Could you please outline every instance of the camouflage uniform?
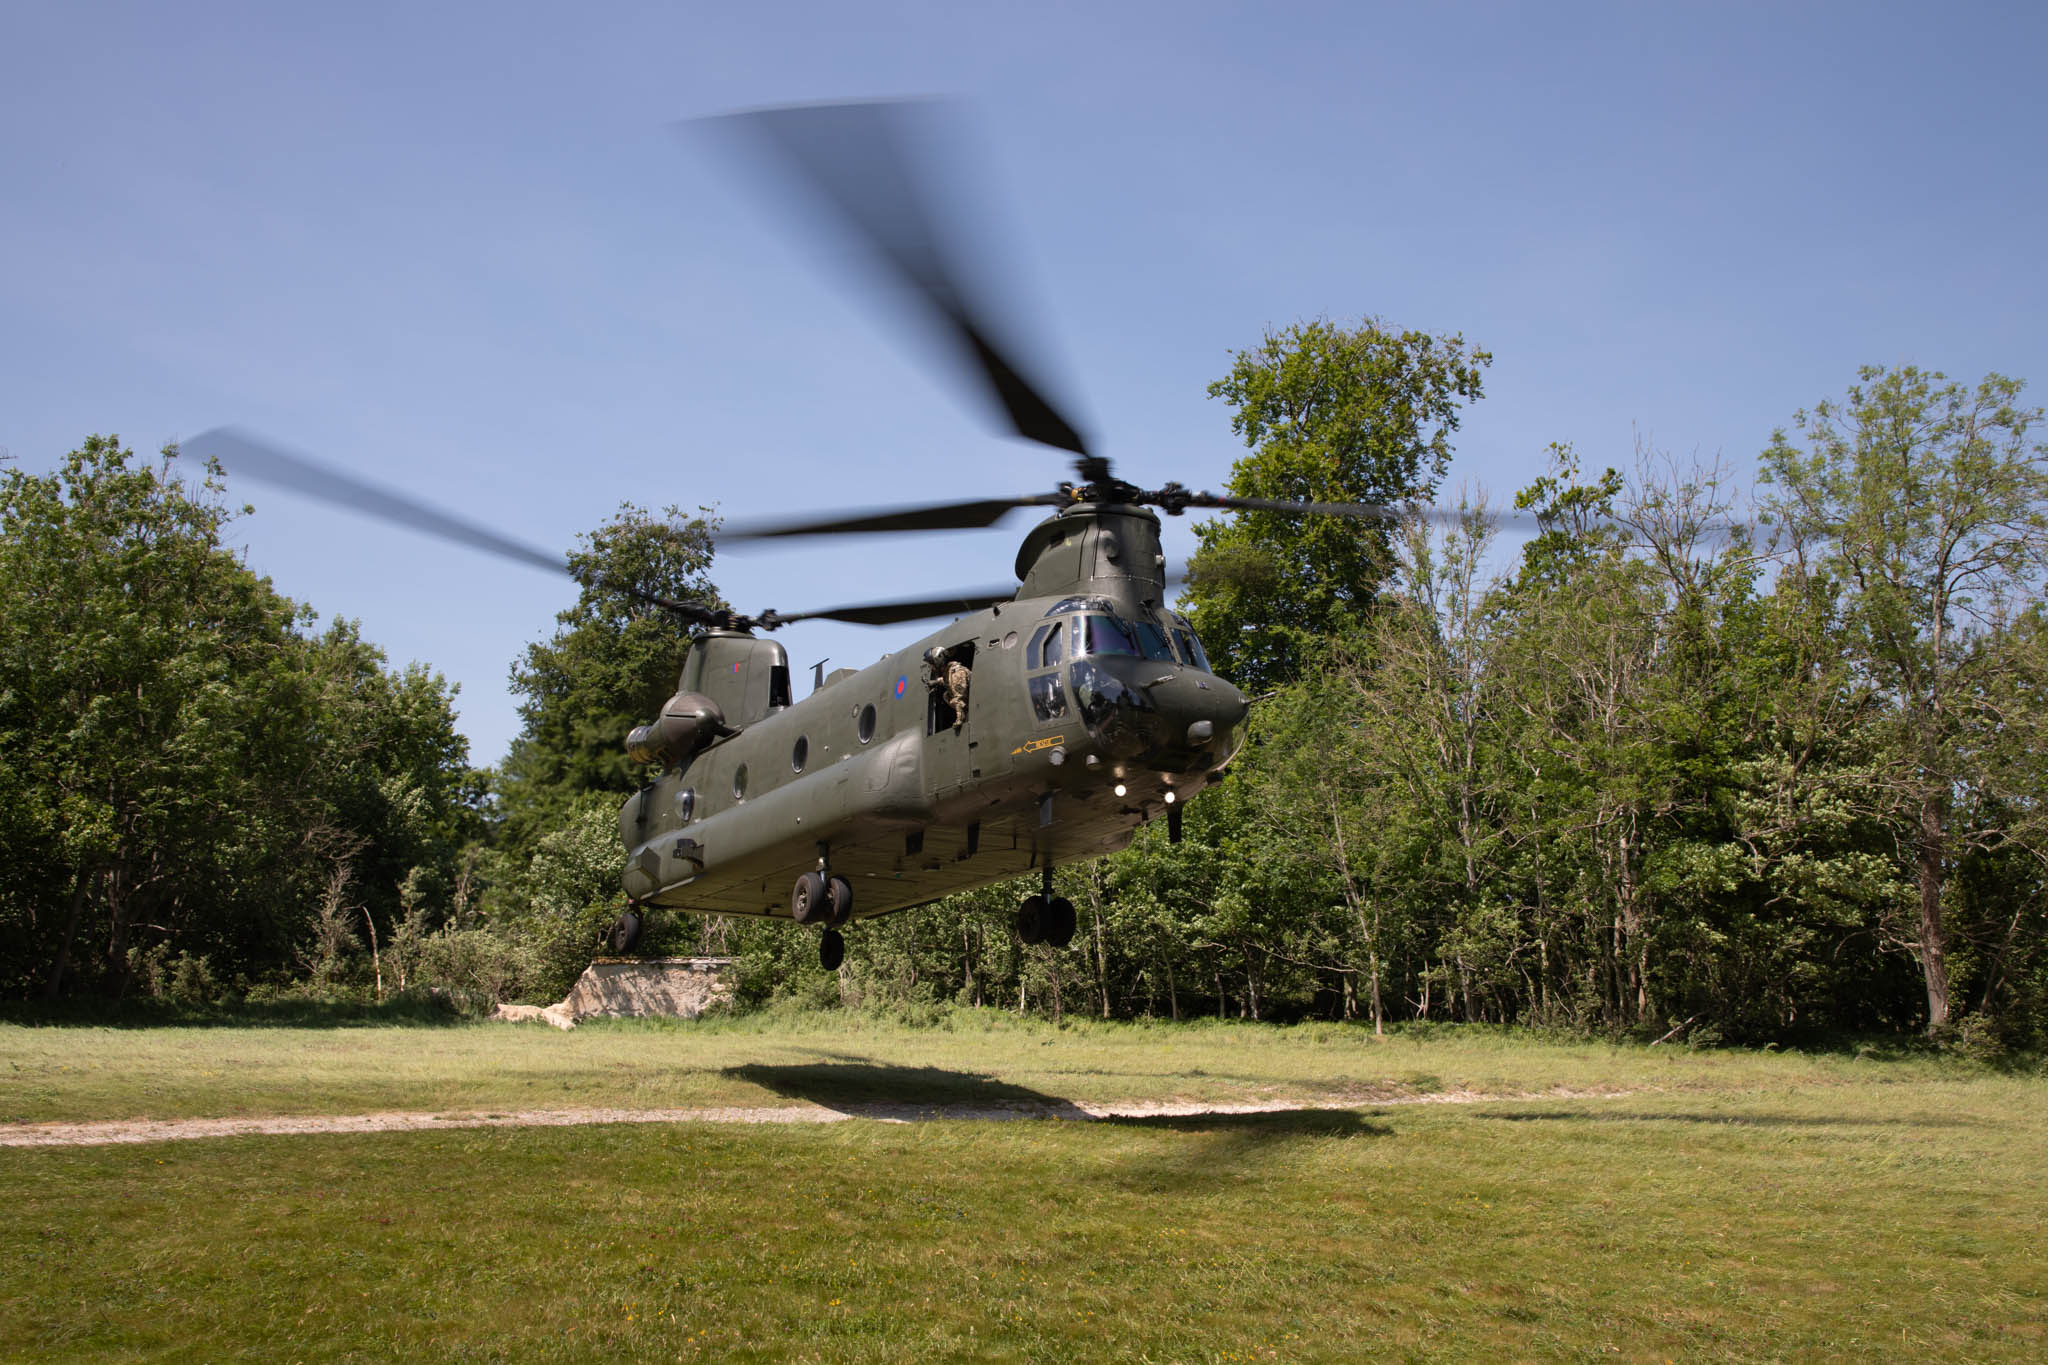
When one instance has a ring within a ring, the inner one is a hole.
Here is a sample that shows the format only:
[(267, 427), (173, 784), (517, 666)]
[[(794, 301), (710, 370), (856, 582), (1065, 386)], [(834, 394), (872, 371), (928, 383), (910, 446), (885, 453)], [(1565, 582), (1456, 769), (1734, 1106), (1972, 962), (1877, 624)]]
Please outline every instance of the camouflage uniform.
[(967, 700), (971, 674), (968, 668), (956, 660), (948, 660), (945, 682), (948, 701), (954, 712), (954, 728), (958, 729), (963, 725), (967, 714)]

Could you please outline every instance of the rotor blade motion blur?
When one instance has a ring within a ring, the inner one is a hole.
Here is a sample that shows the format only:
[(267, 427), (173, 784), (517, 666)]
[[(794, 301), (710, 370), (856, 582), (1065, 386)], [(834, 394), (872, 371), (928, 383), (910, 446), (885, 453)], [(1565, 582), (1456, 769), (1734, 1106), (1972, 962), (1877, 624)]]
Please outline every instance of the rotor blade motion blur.
[(1414, 515), (1439, 524), (1452, 524), (1460, 520), (1462, 514), (1454, 509), (1425, 506), (1408, 507), (1385, 504), (1357, 503), (1325, 503), (1217, 495), (1202, 493), (1190, 496), (1188, 506), (1243, 511), (1271, 511), (1289, 515), (1323, 515), (1384, 522), (1400, 522), (1405, 516)]
[(825, 518), (743, 524), (722, 530), (717, 537), (719, 544), (788, 537), (908, 531), (980, 529), (993, 525), (1010, 512), (1022, 507), (1058, 505), (1062, 500), (1056, 495), (1036, 495), (1027, 497), (987, 499), (955, 503), (877, 509)]
[(215, 428), (180, 443), (183, 453), (216, 459), (227, 471), (356, 510), (362, 514), (504, 558), (560, 574), (569, 572), (566, 558), (552, 554), (282, 449), (235, 427)]
[[(354, 509), (360, 513), (503, 558), (575, 577), (568, 561), (278, 447), (237, 428), (215, 428), (180, 444), (184, 453), (214, 459), (234, 473)], [(694, 626), (722, 629), (770, 629), (799, 620), (826, 619), (859, 624), (881, 625), (971, 611), (1014, 597), (1014, 588), (997, 588), (925, 599), (856, 605), (789, 614), (768, 611), (755, 618), (707, 604), (669, 599), (614, 580), (599, 579), (594, 583), (665, 611)], [(997, 500), (971, 505), (998, 509), (996, 515), (1034, 500)], [(993, 517), (962, 525), (987, 525)], [(854, 526), (846, 529), (898, 529)]]
[(854, 242), (886, 278), (905, 287), (992, 390), (1018, 436), (1083, 456), (1089, 452), (1081, 434), (1026, 375), (1013, 346), (1003, 345), (985, 307), (978, 307), (967, 286), (960, 231), (949, 233), (935, 202), (936, 185), (928, 161), (912, 152), (912, 122), (930, 110), (927, 102), (881, 101), (768, 108), (717, 117), (703, 123), (746, 139), (750, 162), (771, 162), (810, 197), (839, 235)]
[[(183, 453), (217, 460), (227, 471), (355, 510), (361, 514), (508, 560), (577, 578), (568, 560), (296, 454), (291, 453), (236, 427), (213, 428), (179, 444)], [(699, 625), (722, 625), (731, 614), (702, 604), (673, 601), (612, 580), (598, 580), (599, 584)]]
[(991, 588), (937, 597), (855, 605), (795, 613), (767, 612), (759, 622), (770, 628), (802, 620), (825, 619), (863, 625), (886, 625), (945, 615), (961, 615), (1015, 599), (1016, 587)]

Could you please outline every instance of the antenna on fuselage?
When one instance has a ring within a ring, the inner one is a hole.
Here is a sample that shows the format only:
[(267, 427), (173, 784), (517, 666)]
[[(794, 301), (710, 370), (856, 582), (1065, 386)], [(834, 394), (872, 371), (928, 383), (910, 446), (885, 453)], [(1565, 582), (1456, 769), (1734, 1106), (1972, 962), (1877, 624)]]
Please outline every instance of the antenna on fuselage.
[(822, 689), (824, 678), (824, 668), (829, 659), (829, 658), (819, 660), (813, 667), (814, 672), (813, 687), (814, 692)]

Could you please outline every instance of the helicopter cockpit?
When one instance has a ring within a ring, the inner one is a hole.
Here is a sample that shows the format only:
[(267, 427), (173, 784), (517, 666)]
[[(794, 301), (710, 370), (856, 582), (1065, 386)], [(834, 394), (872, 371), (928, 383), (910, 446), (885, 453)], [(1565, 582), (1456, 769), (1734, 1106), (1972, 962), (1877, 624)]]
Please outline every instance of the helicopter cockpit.
[(1034, 708), (1042, 724), (1066, 713), (1060, 674), (1064, 671), (1076, 708), (1094, 740), (1111, 754), (1167, 771), (1191, 771), (1224, 763), (1242, 741), (1243, 694), (1210, 673), (1207, 657), (1187, 620), (1172, 612), (1126, 606), (1101, 596), (1075, 596), (1057, 601), (1030, 642), (1027, 667), (1049, 670), (1030, 679)]
[(1098, 596), (1075, 596), (1060, 600), (1044, 614), (1049, 617), (1072, 615), (1078, 618), (1073, 633), (1071, 657), (1122, 656), (1183, 664), (1208, 674), (1212, 672), (1207, 656), (1189, 622), (1175, 612), (1145, 608), (1130, 614), (1109, 598)]

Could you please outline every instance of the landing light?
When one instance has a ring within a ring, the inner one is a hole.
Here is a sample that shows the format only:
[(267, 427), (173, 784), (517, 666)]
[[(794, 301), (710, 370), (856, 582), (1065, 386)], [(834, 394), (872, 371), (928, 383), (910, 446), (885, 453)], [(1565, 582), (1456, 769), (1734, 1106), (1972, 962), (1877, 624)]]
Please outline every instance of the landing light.
[(1126, 785), (1120, 782), (1113, 787), (1114, 795), (1120, 798), (1124, 797), (1127, 793)]
[(1173, 805), (1177, 798), (1176, 793), (1170, 789), (1164, 793), (1164, 800), (1167, 805)]

